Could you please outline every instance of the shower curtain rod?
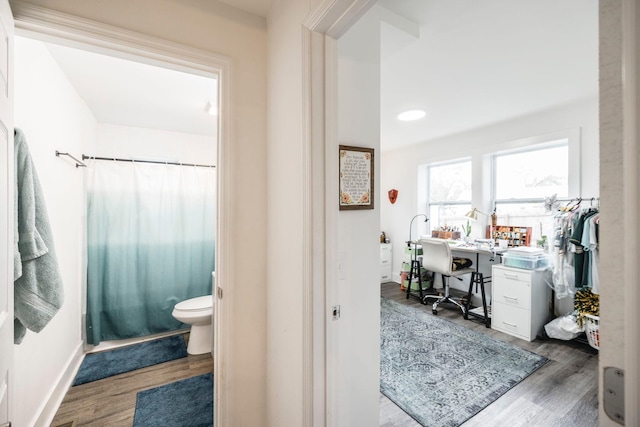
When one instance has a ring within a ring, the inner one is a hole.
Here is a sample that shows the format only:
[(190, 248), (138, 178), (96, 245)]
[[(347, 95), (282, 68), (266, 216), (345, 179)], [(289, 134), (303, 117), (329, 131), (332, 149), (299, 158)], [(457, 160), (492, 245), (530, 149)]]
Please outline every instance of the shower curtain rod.
[(107, 157), (91, 156), (83, 154), (82, 157), (83, 160), (91, 159), (96, 160), (115, 161), (144, 163), (161, 164), (181, 166), (205, 167), (210, 168), (214, 168), (217, 166), (213, 165), (200, 164), (186, 163), (172, 162), (164, 161), (148, 160), (140, 159), (127, 159), (111, 157)]

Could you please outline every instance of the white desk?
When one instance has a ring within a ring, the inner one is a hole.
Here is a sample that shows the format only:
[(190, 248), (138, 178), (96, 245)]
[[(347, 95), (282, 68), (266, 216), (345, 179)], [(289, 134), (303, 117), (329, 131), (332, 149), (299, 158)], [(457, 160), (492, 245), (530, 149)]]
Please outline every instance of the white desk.
[[(482, 319), (488, 329), (491, 324), (491, 318), (489, 306), (487, 302), (485, 288), (485, 283), (491, 283), (492, 278), (491, 269), (494, 260), (507, 250), (495, 247), (491, 249), (488, 244), (484, 243), (479, 244), (475, 243), (470, 243), (448, 240), (451, 251), (455, 253), (460, 257), (463, 253), (465, 257), (472, 254), (476, 255), (474, 264), (476, 271), (472, 273), (467, 294), (467, 298), (465, 306), (465, 320), (470, 315), (477, 318)], [(469, 310), (471, 301), (472, 289), (475, 283), (476, 289), (480, 286), (482, 303), (482, 312), (478, 313)], [(489, 263), (488, 273), (484, 274), (481, 270), (480, 261), (480, 255), (489, 256)]]

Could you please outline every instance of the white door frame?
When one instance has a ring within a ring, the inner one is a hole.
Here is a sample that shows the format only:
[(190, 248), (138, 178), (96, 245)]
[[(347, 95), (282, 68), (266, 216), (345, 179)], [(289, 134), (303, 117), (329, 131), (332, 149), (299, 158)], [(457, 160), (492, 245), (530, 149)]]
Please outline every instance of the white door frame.
[(308, 15), (303, 27), (303, 89), (304, 169), (303, 184), (304, 192), (303, 263), (304, 267), (303, 332), (304, 336), (303, 349), (303, 420), (305, 426), (338, 426), (340, 404), (349, 404), (349, 396), (340, 397), (338, 384), (339, 366), (338, 331), (339, 323), (332, 320), (331, 307), (338, 303), (338, 214), (335, 208), (335, 196), (337, 189), (338, 165), (331, 159), (337, 159), (338, 136), (337, 107), (337, 39), (375, 4), (377, 0), (336, 0), (322, 3)]
[[(622, 239), (623, 243), (621, 249), (625, 259), (622, 264), (623, 272), (623, 325), (617, 325), (623, 330), (622, 343), (613, 341), (613, 346), (602, 350), (614, 353), (621, 345), (624, 349), (624, 366), (616, 366), (625, 370), (625, 425), (632, 426), (639, 425), (640, 417), (640, 330), (636, 325), (638, 308), (640, 304), (640, 290), (638, 286), (638, 278), (640, 274), (640, 267), (638, 263), (640, 234), (639, 222), (640, 202), (640, 139), (639, 134), (640, 110), (638, 104), (640, 97), (640, 55), (636, 54), (640, 43), (640, 8), (635, 0), (623, 0), (621, 12), (622, 22), (622, 133), (623, 183), (622, 200), (616, 206), (623, 211), (623, 229), (631, 231)], [(600, 376), (601, 380), (607, 360), (606, 356), (600, 361)], [(601, 385), (599, 395), (600, 408), (603, 407), (602, 397), (606, 386)], [(602, 0), (600, 4), (601, 14), (606, 6)], [(606, 39), (601, 34), (601, 43)]]
[[(22, 2), (14, 2), (12, 8), (17, 35), (127, 59), (208, 77), (217, 76), (219, 100), (217, 159), (217, 208), (216, 246), (225, 250), (215, 251), (216, 283), (225, 283), (230, 270), (230, 256), (235, 246), (234, 240), (230, 238), (231, 207), (235, 190), (229, 166), (234, 145), (231, 125), (234, 111), (231, 94), (232, 60), (228, 57), (155, 37)], [(215, 425), (224, 425), (223, 420), (231, 419), (231, 406), (228, 402), (228, 393), (224, 392), (229, 386), (233, 363), (229, 353), (230, 346), (217, 343), (227, 343), (232, 336), (231, 332), (230, 309), (233, 305), (234, 296), (233, 287), (227, 287), (224, 293), (224, 299), (216, 301), (214, 344), (214, 371), (216, 375), (214, 390)], [(212, 294), (216, 296), (217, 290), (212, 288)]]
[(0, 4), (0, 31), (2, 43), (0, 50), (5, 58), (0, 68), (0, 138), (2, 146), (0, 152), (0, 199), (3, 203), (0, 213), (0, 280), (0, 349), (0, 407), (0, 425), (10, 421), (15, 415), (14, 389), (15, 385), (13, 367), (14, 355), (12, 350), (14, 339), (14, 210), (14, 185), (15, 175), (13, 121), (14, 117), (13, 110), (14, 91), (13, 86), (13, 63), (14, 25), (10, 8), (7, 0), (3, 0)]

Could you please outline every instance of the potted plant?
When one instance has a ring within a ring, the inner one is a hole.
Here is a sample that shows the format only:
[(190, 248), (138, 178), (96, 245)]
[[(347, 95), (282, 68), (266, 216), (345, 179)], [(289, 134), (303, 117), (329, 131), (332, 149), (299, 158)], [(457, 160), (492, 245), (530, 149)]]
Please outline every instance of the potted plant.
[(465, 234), (465, 238), (463, 239), (467, 242), (470, 241), (470, 235), (472, 228), (469, 220), (466, 221), (466, 226), (464, 225), (463, 224), (462, 228)]

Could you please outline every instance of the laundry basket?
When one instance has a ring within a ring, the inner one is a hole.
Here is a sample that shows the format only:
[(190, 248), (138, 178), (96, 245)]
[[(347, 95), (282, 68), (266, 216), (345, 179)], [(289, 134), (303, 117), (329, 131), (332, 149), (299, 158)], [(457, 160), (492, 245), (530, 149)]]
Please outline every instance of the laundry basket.
[(584, 313), (586, 314), (583, 314), (584, 318), (585, 328), (585, 332), (587, 336), (587, 340), (592, 348), (599, 349), (599, 318), (600, 317)]

